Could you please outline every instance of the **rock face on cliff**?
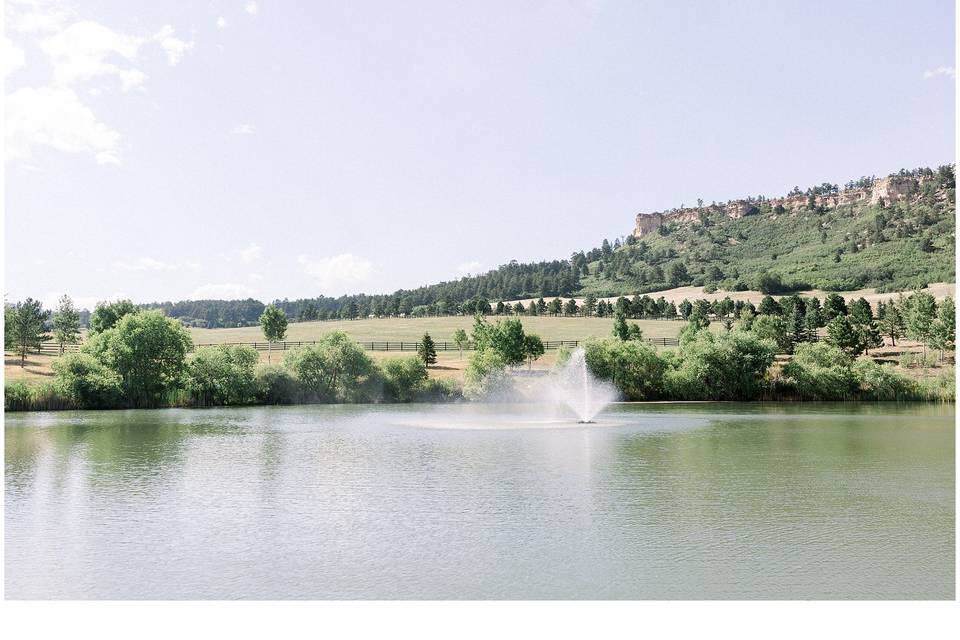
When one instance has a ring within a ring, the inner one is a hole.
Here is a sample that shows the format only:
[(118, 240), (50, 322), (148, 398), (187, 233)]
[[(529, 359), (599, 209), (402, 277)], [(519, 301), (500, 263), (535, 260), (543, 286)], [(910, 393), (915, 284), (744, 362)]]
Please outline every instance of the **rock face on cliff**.
[(772, 215), (795, 214), (803, 211), (821, 207), (828, 209), (865, 202), (875, 205), (881, 202), (889, 204), (914, 197), (928, 177), (890, 176), (874, 180), (870, 186), (844, 189), (812, 196), (798, 193), (774, 199), (748, 199), (736, 200), (721, 204), (713, 204), (695, 208), (686, 207), (668, 211), (637, 214), (633, 235), (638, 238), (657, 230), (661, 225), (671, 223), (686, 224), (700, 220), (704, 216), (721, 214), (735, 220), (750, 215)]

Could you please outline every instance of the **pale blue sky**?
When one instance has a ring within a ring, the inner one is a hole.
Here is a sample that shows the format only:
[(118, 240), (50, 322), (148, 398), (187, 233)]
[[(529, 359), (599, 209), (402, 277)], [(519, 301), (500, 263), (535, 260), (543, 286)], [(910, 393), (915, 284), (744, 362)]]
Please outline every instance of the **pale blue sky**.
[(64, 291), (84, 304), (121, 295), (139, 301), (196, 297), (298, 297), (409, 288), (518, 260), (553, 259), (630, 232), (635, 213), (753, 194), (779, 195), (793, 187), (954, 161), (954, 4), (946, 0), (921, 2), (340, 2), (7, 2), (4, 42), (6, 127), (6, 290), (12, 300), (29, 295), (51, 301)]

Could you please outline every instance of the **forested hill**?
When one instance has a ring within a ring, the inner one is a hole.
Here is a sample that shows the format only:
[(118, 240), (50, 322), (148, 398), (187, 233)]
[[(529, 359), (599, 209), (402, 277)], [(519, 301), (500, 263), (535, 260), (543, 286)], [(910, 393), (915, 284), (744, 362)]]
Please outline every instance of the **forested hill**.
[[(955, 174), (953, 166), (904, 170), (883, 178), (865, 177), (842, 186), (828, 183), (802, 190), (798, 187), (779, 199), (756, 196), (732, 201), (637, 215), (634, 232), (587, 251), (577, 251), (567, 259), (530, 263), (511, 262), (482, 274), (383, 295), (357, 295), (274, 301), (293, 319), (306, 320), (327, 318), (471, 312), (485, 303), (511, 299), (585, 294), (608, 295), (646, 293), (687, 285), (734, 291), (755, 289), (774, 294), (813, 288), (844, 291), (873, 286), (882, 291), (908, 290), (936, 281), (955, 282)], [(256, 300), (228, 301), (207, 300), (149, 304), (190, 325), (216, 327), (255, 324), (264, 305)]]

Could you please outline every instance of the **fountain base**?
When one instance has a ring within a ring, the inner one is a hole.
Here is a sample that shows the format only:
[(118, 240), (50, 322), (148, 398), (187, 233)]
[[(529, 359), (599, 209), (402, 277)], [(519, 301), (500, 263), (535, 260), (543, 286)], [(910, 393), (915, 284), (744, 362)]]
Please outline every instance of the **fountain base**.
[(578, 423), (576, 424), (595, 424), (595, 421), (591, 420), (580, 420), (576, 422)]

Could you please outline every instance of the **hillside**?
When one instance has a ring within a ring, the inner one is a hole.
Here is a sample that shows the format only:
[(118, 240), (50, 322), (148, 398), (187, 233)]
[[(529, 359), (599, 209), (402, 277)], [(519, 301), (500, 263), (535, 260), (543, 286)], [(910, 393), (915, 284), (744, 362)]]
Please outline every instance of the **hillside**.
[(932, 282), (955, 281), (955, 180), (952, 166), (903, 172), (882, 179), (864, 178), (843, 187), (827, 184), (773, 199), (761, 197), (638, 215), (633, 235), (618, 250), (600, 251), (595, 260), (586, 260), (581, 273), (581, 292), (606, 295), (662, 290), (688, 285), (738, 292), (753, 288), (771, 293), (811, 289), (845, 291), (869, 287), (882, 291), (904, 290)]
[[(955, 178), (953, 165), (902, 171), (883, 178), (865, 177), (842, 186), (827, 183), (774, 198), (759, 196), (637, 215), (632, 233), (562, 259), (532, 263), (510, 262), (485, 273), (382, 295), (362, 294), (275, 301), (292, 319), (306, 321), (335, 318), (442, 315), (472, 311), (490, 302), (557, 296), (618, 296), (702, 287), (705, 293), (756, 291), (775, 294), (799, 290), (851, 291), (869, 289), (880, 293), (909, 290), (929, 283), (955, 283)], [(149, 304), (191, 326), (216, 328), (255, 325), (264, 305), (257, 300), (205, 300)]]

